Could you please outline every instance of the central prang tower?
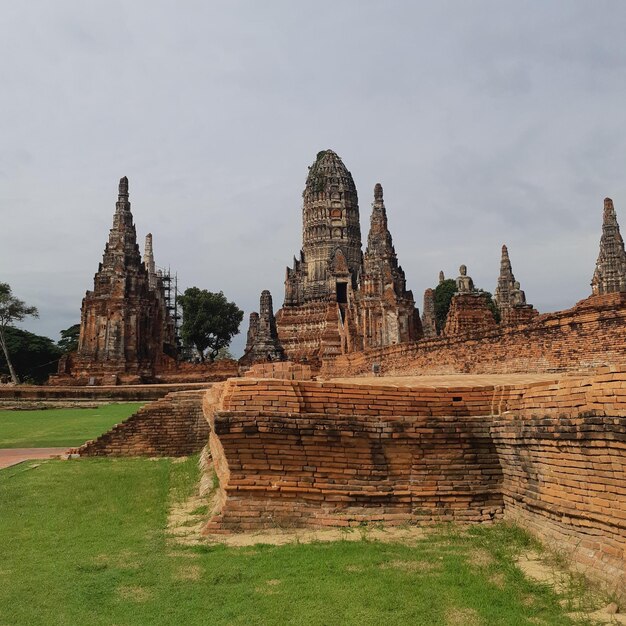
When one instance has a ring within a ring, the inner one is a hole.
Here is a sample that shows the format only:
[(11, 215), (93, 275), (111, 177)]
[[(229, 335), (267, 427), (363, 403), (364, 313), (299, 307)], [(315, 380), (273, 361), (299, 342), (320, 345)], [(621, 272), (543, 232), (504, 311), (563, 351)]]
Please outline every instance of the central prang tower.
[(305, 361), (314, 365), (338, 355), (373, 347), (378, 347), (415, 340), (422, 335), (421, 325), (411, 292), (407, 290), (404, 273), (398, 263), (388, 226), (381, 185), (376, 186), (367, 252), (363, 255), (357, 191), (352, 176), (338, 155), (332, 149), (318, 152), (315, 162), (310, 166), (303, 194), (303, 217), (302, 248), (299, 256), (286, 271), (284, 305), (275, 315), (278, 338), (288, 359), (296, 361)]
[(355, 289), (362, 267), (361, 234), (357, 192), (352, 176), (338, 155), (330, 149), (318, 153), (316, 160), (310, 168), (303, 194), (303, 216), (302, 247), (299, 260), (294, 258), (294, 267), (287, 270), (286, 283), (285, 306), (301, 305), (309, 302), (320, 301), (346, 302), (348, 289)]

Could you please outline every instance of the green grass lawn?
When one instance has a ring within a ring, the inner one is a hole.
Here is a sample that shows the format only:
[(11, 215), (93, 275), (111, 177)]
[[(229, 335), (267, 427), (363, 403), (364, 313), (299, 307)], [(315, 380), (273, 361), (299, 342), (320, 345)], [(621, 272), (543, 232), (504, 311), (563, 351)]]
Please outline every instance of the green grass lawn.
[(166, 537), (167, 512), (173, 498), (186, 498), (197, 479), (196, 458), (178, 464), (166, 459), (87, 459), (30, 463), (0, 471), (0, 625), (13, 625), (247, 624), (386, 624), (484, 626), (547, 624), (571, 625), (552, 590), (524, 579), (511, 557), (531, 541), (519, 530), (502, 524), (472, 528), (466, 533), (445, 527), (410, 546), (364, 540), (238, 548), (219, 546), (182, 547)]
[(143, 403), (106, 404), (96, 408), (69, 408), (38, 410), (0, 410), (0, 448), (58, 447), (79, 445), (107, 431), (115, 424), (124, 420), (141, 407)]

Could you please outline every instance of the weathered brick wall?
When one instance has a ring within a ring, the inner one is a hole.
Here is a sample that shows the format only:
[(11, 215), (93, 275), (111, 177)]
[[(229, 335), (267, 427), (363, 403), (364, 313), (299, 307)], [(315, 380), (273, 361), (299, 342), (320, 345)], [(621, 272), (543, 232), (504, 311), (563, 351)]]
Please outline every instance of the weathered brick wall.
[(199, 391), (174, 392), (141, 408), (133, 415), (96, 439), (87, 442), (81, 446), (68, 452), (83, 456), (181, 456), (198, 452), (206, 445), (209, 435), (209, 428), (202, 411), (202, 402), (207, 388)]
[(34, 385), (0, 385), (0, 401), (45, 401), (49, 402), (69, 400), (78, 402), (83, 401), (98, 401), (102, 402), (111, 401), (125, 402), (157, 400), (174, 391), (179, 391), (199, 389), (206, 389), (207, 383), (180, 383), (176, 384), (115, 386), (82, 386), (78, 387), (62, 386), (58, 387), (47, 385), (38, 386)]
[(313, 378), (313, 371), (310, 365), (295, 363), (288, 361), (282, 361), (280, 362), (275, 362), (257, 363), (251, 366), (243, 375), (247, 378), (268, 378), (294, 380), (307, 380)]
[(511, 418), (495, 420), (491, 430), (504, 475), (503, 490), (506, 518), (526, 527), (548, 544), (571, 555), (575, 563), (591, 569), (594, 575), (609, 584), (626, 589), (625, 553), (626, 547), (626, 417), (580, 417), (576, 418), (542, 417), (519, 419)]
[(346, 376), (371, 373), (373, 364), (380, 363), (383, 374), (424, 374), (465, 372), (472, 373), (552, 372), (571, 371), (608, 365), (626, 365), (626, 293), (612, 293), (600, 296), (593, 296), (580, 302), (572, 309), (538, 316), (529, 324), (500, 326), (477, 337), (443, 337), (340, 356), (333, 361), (324, 363), (322, 374)]
[(524, 385), (430, 388), (410, 388), (301, 381), (237, 379), (216, 386), (205, 400), (205, 414), (211, 425), (211, 449), (220, 482), (218, 514), (208, 523), (207, 532), (226, 532), (282, 526), (336, 526), (381, 521), (389, 524), (433, 520), (485, 521), (505, 515), (569, 556), (613, 589), (626, 588), (626, 372), (613, 371), (591, 376), (569, 376)]
[(226, 359), (213, 362), (193, 363), (178, 361), (166, 355), (162, 354), (152, 366), (150, 372), (140, 376), (135, 372), (126, 372), (115, 362), (108, 364), (91, 362), (88, 358), (78, 359), (75, 352), (62, 357), (59, 367), (59, 373), (49, 377), (48, 384), (57, 387), (64, 386), (68, 387), (87, 386), (140, 386), (144, 384), (175, 384), (217, 382), (239, 375), (239, 367), (237, 361), (230, 359)]
[(443, 332), (443, 336), (479, 336), (496, 328), (496, 321), (493, 314), (487, 304), (486, 298), (483, 294), (469, 293), (463, 293), (453, 295)]
[(596, 376), (577, 379), (563, 379), (557, 383), (536, 384), (525, 389), (515, 388), (498, 391), (494, 404), (501, 414), (495, 417), (491, 429), (504, 474), (503, 489), (505, 517), (527, 528), (547, 543), (569, 555), (574, 563), (605, 583), (612, 589), (626, 593), (626, 372), (608, 372)]
[(489, 520), (502, 514), (501, 472), (486, 420), (471, 416), (472, 409), (484, 412), (492, 395), (468, 389), (447, 391), (444, 399), (432, 389), (427, 391), (382, 387), (357, 387), (341, 384), (270, 380), (228, 381), (219, 410), (210, 412), (212, 450), (219, 476), (228, 476), (228, 483), (221, 482), (225, 503), (219, 515), (211, 521), (207, 531), (241, 530), (285, 526), (353, 525), (365, 521), (382, 521), (395, 524), (421, 520)]

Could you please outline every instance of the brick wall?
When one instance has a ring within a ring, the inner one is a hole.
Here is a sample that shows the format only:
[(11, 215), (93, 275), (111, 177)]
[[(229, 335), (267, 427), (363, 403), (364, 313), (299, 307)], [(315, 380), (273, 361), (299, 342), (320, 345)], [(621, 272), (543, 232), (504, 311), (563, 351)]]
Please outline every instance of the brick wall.
[(442, 337), (339, 356), (332, 362), (324, 363), (322, 374), (347, 376), (371, 373), (373, 364), (380, 363), (383, 374), (443, 374), (459, 372), (479, 373), (546, 372), (571, 371), (609, 365), (626, 365), (626, 354), (623, 348), (626, 343), (626, 293), (613, 293), (589, 298), (580, 302), (572, 309), (538, 316), (529, 324), (498, 326), (495, 330), (483, 332), (480, 336), (467, 337)]
[(590, 573), (615, 589), (626, 588), (626, 372), (615, 371), (591, 376), (570, 376), (526, 385), (420, 388), (305, 381), (237, 379), (215, 386), (205, 401), (205, 414), (211, 425), (210, 445), (220, 484), (219, 513), (207, 524), (206, 532), (227, 532), (286, 526), (341, 526), (377, 521), (393, 524), (436, 520), (485, 521), (505, 516), (567, 553)]
[(526, 389), (514, 388), (497, 391), (494, 404), (499, 409), (490, 428), (503, 472), (503, 494), (505, 506), (505, 517), (528, 529), (552, 547), (567, 553), (576, 564), (611, 588), (626, 593), (626, 372), (616, 371), (578, 379), (563, 379), (557, 383), (535, 384)]
[(206, 389), (207, 383), (177, 383), (179, 384), (157, 385), (105, 386), (81, 386), (77, 387), (63, 386), (57, 387), (46, 385), (39, 386), (31, 385), (0, 385), (0, 401), (44, 401), (48, 402), (72, 400), (74, 402), (87, 401), (98, 401), (102, 402), (111, 401), (123, 402), (156, 400), (174, 391), (181, 391), (199, 389)]
[(391, 387), (357, 387), (343, 384), (274, 380), (231, 380), (226, 384), (219, 409), (210, 412), (212, 450), (218, 473), (228, 477), (228, 483), (221, 482), (225, 505), (206, 530), (215, 531), (267, 528), (277, 525), (296, 526), (354, 525), (364, 521), (382, 521), (395, 524), (421, 520), (490, 520), (502, 514), (501, 471), (486, 420), (471, 416), (472, 411), (486, 412), (493, 395), (471, 389), (449, 390), (443, 396), (434, 390), (414, 390)]
[(506, 518), (526, 527), (549, 545), (570, 554), (575, 563), (592, 570), (596, 577), (611, 585), (621, 580), (621, 588), (626, 590), (625, 560), (626, 540), (626, 417), (581, 417), (577, 418), (541, 417), (522, 419), (511, 417), (495, 421), (491, 429), (504, 475), (503, 490)]
[(313, 371), (310, 365), (296, 363), (289, 361), (282, 361), (278, 362), (273, 362), (257, 363), (251, 366), (243, 375), (247, 378), (268, 378), (294, 380), (305, 380), (313, 378)]
[(69, 451), (80, 456), (181, 456), (197, 452), (205, 446), (208, 440), (209, 429), (202, 410), (202, 402), (206, 392), (206, 388), (201, 390), (170, 393), (166, 396), (141, 408), (130, 417), (99, 437)]

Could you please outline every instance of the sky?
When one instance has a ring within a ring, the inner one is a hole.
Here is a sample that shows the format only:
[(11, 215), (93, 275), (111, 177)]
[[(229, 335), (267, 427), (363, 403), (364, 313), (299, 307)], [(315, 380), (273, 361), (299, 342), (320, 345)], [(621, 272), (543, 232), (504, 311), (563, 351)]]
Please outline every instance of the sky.
[(179, 290), (192, 286), (223, 292), (247, 313), (231, 351), (242, 354), (248, 314), (258, 308), (260, 291), (270, 289), (276, 311), (283, 301), (285, 268), (300, 249), (302, 193), (308, 170), (320, 149), (336, 150), (353, 176), (359, 193), (362, 234), (366, 241), (375, 183), (381, 182), (396, 251), (420, 309), (425, 288), (436, 286), (440, 269), (453, 278), (464, 263), (477, 286), (493, 292), (498, 277), (501, 245), (507, 243), (515, 277), (540, 313), (568, 308), (587, 296), (598, 252), (604, 196), (613, 197), (619, 220), (626, 226), (626, 7), (624, 0), (466, 0), (427, 2), (412, 0), (117, 1), (33, 0), (1, 4), (0, 22), (0, 282), (9, 282), (15, 295), (39, 308), (40, 318), (26, 320), (21, 327), (57, 340), (59, 331), (79, 321), (81, 300), (93, 281), (112, 222), (119, 177), (128, 176), (131, 202), (141, 248), (146, 233), (153, 233), (156, 263), (178, 274)]

